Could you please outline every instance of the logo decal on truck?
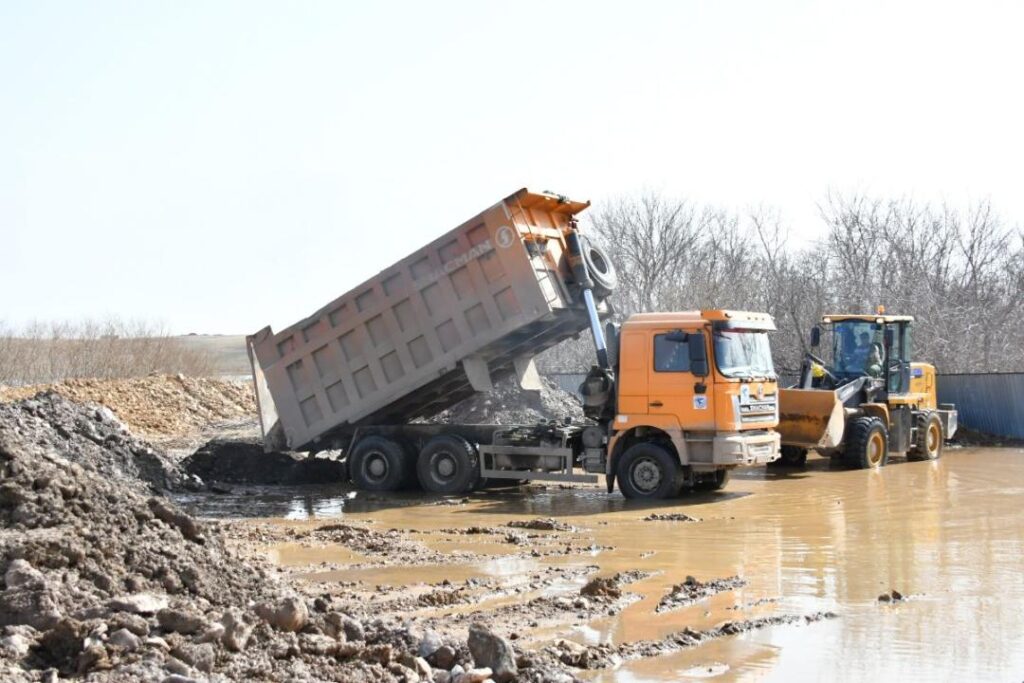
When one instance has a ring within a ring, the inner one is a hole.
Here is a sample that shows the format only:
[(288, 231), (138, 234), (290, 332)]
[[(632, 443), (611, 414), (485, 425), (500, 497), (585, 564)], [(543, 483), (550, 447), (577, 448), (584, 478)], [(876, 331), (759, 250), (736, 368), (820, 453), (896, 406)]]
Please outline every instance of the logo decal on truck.
[(495, 240), (498, 246), (502, 248), (507, 248), (513, 244), (515, 240), (514, 231), (508, 226), (500, 226), (495, 235)]
[(697, 410), (706, 410), (708, 406), (708, 401), (707, 396), (699, 395), (695, 395), (693, 398), (693, 408)]

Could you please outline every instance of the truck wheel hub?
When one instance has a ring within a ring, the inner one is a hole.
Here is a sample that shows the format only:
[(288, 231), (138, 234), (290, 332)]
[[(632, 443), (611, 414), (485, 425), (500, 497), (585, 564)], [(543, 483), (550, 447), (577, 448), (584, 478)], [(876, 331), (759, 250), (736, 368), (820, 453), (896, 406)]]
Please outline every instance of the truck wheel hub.
[(368, 457), (366, 467), (366, 472), (374, 478), (381, 478), (386, 474), (388, 469), (386, 460), (382, 455), (374, 453)]
[(656, 489), (661, 480), (661, 471), (657, 464), (650, 460), (645, 459), (636, 462), (631, 472), (631, 479), (635, 488), (645, 491), (650, 491)]
[(456, 464), (454, 460), (451, 456), (445, 454), (440, 457), (436, 463), (436, 470), (439, 475), (446, 478), (454, 475), (456, 470)]

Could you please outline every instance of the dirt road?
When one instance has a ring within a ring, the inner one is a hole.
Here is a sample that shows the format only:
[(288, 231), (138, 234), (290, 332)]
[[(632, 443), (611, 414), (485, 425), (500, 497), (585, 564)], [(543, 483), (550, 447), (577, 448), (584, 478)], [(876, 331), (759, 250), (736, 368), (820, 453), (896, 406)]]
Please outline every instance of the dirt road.
[[(723, 680), (822, 678), (830, 680), (1017, 680), (1024, 669), (1024, 516), (1019, 505), (1024, 488), (1024, 451), (1013, 449), (950, 449), (940, 462), (894, 463), (878, 472), (831, 469), (828, 459), (812, 459), (806, 471), (741, 470), (724, 493), (695, 495), (655, 507), (638, 506), (595, 488), (546, 487), (484, 492), (450, 505), (418, 496), (365, 496), (339, 486), (287, 489), (238, 488), (231, 495), (182, 497), (182, 501), (205, 515), (250, 518), (232, 526), (238, 546), (267, 555), (310, 593), (324, 592), (354, 612), (404, 615), (421, 629), (463, 635), (470, 621), (482, 618), (526, 646), (540, 648), (559, 639), (609, 647), (590, 652), (577, 675), (599, 682), (672, 681), (713, 676)], [(613, 590), (581, 599), (581, 589), (593, 576), (617, 576)], [(663, 639), (686, 630), (716, 635), (682, 648)], [(531, 529), (521, 522), (545, 519)]]

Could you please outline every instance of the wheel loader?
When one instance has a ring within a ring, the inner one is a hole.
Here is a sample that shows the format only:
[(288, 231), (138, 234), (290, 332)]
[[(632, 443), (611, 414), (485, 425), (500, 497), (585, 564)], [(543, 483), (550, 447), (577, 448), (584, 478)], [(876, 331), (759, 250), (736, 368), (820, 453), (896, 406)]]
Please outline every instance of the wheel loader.
[(799, 380), (793, 387), (780, 389), (778, 430), (782, 441), (780, 465), (803, 466), (809, 450), (841, 459), (845, 465), (855, 468), (877, 468), (886, 464), (890, 455), (903, 455), (912, 460), (934, 460), (941, 456), (944, 441), (952, 437), (957, 430), (957, 412), (952, 404), (936, 404), (936, 370), (932, 364), (912, 362), (911, 316), (887, 315), (881, 306), (876, 314), (825, 315), (811, 331), (809, 352), (802, 365)]

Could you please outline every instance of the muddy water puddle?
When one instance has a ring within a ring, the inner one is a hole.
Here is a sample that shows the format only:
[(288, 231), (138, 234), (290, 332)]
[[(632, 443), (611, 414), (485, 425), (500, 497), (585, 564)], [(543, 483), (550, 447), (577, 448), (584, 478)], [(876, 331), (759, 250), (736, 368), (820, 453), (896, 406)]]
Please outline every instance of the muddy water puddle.
[[(557, 488), (481, 492), (462, 504), (446, 505), (417, 496), (369, 497), (338, 487), (238, 491), (222, 497), (196, 496), (186, 502), (205, 515), (300, 520), (280, 523), (313, 525), (340, 520), (381, 530), (399, 529), (434, 552), (458, 554), (457, 563), (345, 569), (366, 559), (337, 546), (305, 547), (283, 544), (269, 549), (277, 562), (295, 567), (310, 565), (303, 579), (316, 582), (353, 581), (394, 586), (484, 579), (495, 593), (534, 574), (547, 581), (553, 594), (578, 594), (580, 575), (543, 574), (546, 567), (585, 569), (596, 564), (600, 576), (638, 569), (650, 574), (624, 588), (635, 600), (615, 613), (567, 618), (560, 624), (543, 623), (519, 633), (522, 643), (535, 644), (563, 637), (583, 643), (624, 643), (659, 639), (686, 628), (709, 629), (727, 622), (766, 616), (834, 611), (839, 618), (807, 624), (774, 626), (714, 640), (670, 655), (627, 661), (614, 670), (584, 671), (580, 676), (603, 683), (692, 680), (789, 680), (815, 678), (834, 680), (1019, 680), (1024, 672), (1024, 525), (1020, 491), (1024, 489), (1024, 451), (1012, 449), (952, 449), (935, 463), (895, 462), (878, 472), (833, 470), (826, 459), (812, 458), (806, 471), (739, 471), (724, 493), (693, 495), (658, 506), (636, 505), (596, 488)], [(527, 544), (503, 544), (499, 535), (457, 535), (444, 530), (479, 527), (506, 531), (508, 521), (548, 517), (577, 528), (575, 532), (522, 531), (532, 537)], [(699, 582), (738, 576), (744, 584), (658, 613), (659, 601), (690, 575)], [(485, 607), (532, 599), (539, 591), (492, 597)], [(683, 513), (702, 521), (644, 521), (652, 513)], [(910, 598), (896, 603), (880, 603), (877, 596), (894, 589)], [(530, 556), (531, 550), (550, 552), (565, 544), (579, 547), (567, 554)], [(333, 565), (322, 572), (315, 566), (323, 561)]]

